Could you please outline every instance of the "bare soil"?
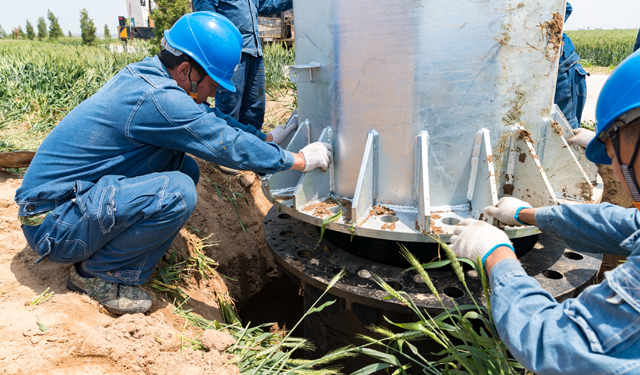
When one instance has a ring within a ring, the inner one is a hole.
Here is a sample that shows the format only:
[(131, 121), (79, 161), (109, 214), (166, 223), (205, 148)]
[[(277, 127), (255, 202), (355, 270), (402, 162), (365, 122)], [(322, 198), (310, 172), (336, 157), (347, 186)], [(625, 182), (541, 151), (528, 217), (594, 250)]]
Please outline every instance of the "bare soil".
[(315, 202), (304, 207), (304, 211), (313, 211), (314, 216), (322, 217), (326, 217), (335, 214), (329, 209), (340, 206), (343, 210), (343, 215), (345, 222), (349, 222), (351, 219), (351, 214), (352, 202), (347, 199), (340, 199), (337, 201), (332, 198), (330, 198), (323, 201)]
[[(181, 353), (178, 333), (182, 332), (185, 321), (172, 313), (172, 305), (165, 298), (164, 293), (158, 292), (147, 283), (143, 287), (152, 297), (154, 303), (148, 313), (118, 317), (109, 313), (88, 297), (65, 290), (70, 265), (45, 261), (35, 265), (36, 257), (24, 239), (17, 217), (17, 207), (12, 198), (20, 185), (22, 176), (0, 171), (0, 374), (203, 374), (239, 374), (237, 367), (228, 364), (228, 356), (214, 349), (207, 352), (188, 350)], [(207, 163), (198, 161), (204, 176), (198, 185), (198, 204), (193, 214), (170, 248), (182, 257), (192, 254), (197, 239), (208, 237), (216, 245), (203, 250), (207, 255), (220, 263), (214, 278), (200, 280), (190, 279), (180, 287), (190, 298), (185, 307), (209, 319), (222, 320), (216, 295), (229, 293), (241, 304), (259, 292), (266, 283), (280, 275), (268, 251), (263, 233), (264, 216), (271, 206), (261, 192), (260, 178), (251, 172), (244, 172), (237, 176), (227, 176)], [(238, 216), (227, 199), (226, 189), (221, 188), (221, 198), (212, 182), (246, 196), (249, 205), (238, 197), (238, 211), (247, 232), (242, 229)], [(48, 287), (54, 292), (53, 298), (37, 306), (27, 305)], [(222, 336), (210, 336), (209, 345), (214, 348), (224, 345)], [(184, 336), (194, 337), (200, 330), (188, 325)], [(39, 327), (38, 320), (43, 324), (44, 333)], [(231, 281), (222, 275), (238, 280)]]

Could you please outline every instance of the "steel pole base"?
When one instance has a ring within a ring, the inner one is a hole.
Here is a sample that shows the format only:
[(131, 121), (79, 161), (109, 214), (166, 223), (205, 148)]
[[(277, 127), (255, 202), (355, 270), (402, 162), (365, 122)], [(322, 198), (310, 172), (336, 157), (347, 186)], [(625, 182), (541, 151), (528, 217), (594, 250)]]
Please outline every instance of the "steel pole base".
[[(395, 322), (410, 322), (416, 319), (413, 313), (394, 299), (382, 300), (387, 294), (373, 281), (372, 274), (376, 274), (397, 290), (405, 291), (418, 306), (433, 316), (444, 311), (442, 305), (414, 271), (402, 273), (407, 267), (397, 267), (366, 260), (341, 249), (325, 239), (318, 244), (319, 232), (315, 226), (296, 219), (285, 213), (278, 213), (274, 206), (265, 219), (264, 229), (268, 245), (279, 265), (304, 290), (305, 310), (309, 308), (326, 288), (332, 277), (343, 269), (349, 273), (331, 289), (325, 300), (337, 299), (336, 303), (320, 313), (312, 314), (305, 322), (305, 336), (315, 342), (318, 349), (312, 356), (319, 356), (331, 350), (345, 345), (358, 343), (355, 337), (357, 333), (370, 334), (365, 327), (372, 325), (386, 325), (383, 315)], [(602, 254), (578, 253), (567, 249), (566, 244), (554, 235), (541, 234), (532, 250), (519, 259), (528, 274), (536, 279), (558, 302), (573, 297), (593, 282), (601, 264)], [(451, 269), (442, 268), (427, 271), (447, 308), (474, 303)], [(486, 306), (481, 282), (474, 269), (465, 270), (467, 285), (474, 298), (480, 305)], [(439, 347), (429, 348), (427, 343), (426, 352), (441, 351)]]

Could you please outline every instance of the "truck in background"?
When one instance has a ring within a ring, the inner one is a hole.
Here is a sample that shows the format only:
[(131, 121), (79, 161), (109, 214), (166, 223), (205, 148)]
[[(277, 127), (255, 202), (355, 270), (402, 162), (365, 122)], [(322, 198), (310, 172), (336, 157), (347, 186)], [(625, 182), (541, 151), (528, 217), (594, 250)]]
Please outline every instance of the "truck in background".
[(267, 17), (258, 17), (259, 37), (262, 43), (275, 42), (283, 42), (290, 45), (294, 42), (294, 30), (293, 9)]

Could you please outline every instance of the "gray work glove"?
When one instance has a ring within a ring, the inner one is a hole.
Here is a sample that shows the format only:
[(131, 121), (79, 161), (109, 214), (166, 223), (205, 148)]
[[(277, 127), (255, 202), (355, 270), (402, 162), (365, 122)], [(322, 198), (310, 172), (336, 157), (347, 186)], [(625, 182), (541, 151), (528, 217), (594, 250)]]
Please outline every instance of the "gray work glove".
[(280, 145), (290, 134), (296, 130), (298, 125), (297, 122), (293, 122), (288, 126), (282, 125), (275, 128), (268, 134), (272, 135), (272, 142)]
[(574, 136), (565, 139), (570, 147), (575, 144), (585, 148), (595, 136), (595, 132), (584, 128), (579, 128), (577, 129), (572, 129)]
[(475, 262), (479, 257), (483, 266), (487, 257), (496, 249), (501, 246), (510, 247), (513, 251), (513, 246), (506, 233), (495, 227), (483, 221), (472, 219), (465, 219), (460, 222), (454, 230), (454, 235), (450, 237), (451, 248), (457, 257), (467, 258)]
[(519, 221), (517, 217), (521, 209), (528, 208), (532, 208), (532, 206), (526, 202), (516, 198), (510, 197), (502, 197), (496, 206), (489, 206), (484, 208), (484, 214), (492, 217), (505, 224), (505, 225), (516, 226), (529, 225)]
[(315, 142), (306, 146), (300, 151), (305, 161), (305, 166), (303, 172), (307, 172), (316, 168), (321, 168), (323, 172), (327, 171), (332, 161), (332, 147), (329, 143), (323, 142)]

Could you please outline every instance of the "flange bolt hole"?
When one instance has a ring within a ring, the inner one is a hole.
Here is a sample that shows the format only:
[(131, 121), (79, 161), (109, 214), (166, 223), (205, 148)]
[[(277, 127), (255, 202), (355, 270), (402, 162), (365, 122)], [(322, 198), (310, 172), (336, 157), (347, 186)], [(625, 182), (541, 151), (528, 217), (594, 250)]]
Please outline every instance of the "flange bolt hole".
[(460, 289), (456, 287), (445, 287), (443, 291), (444, 294), (451, 298), (459, 298), (464, 296), (464, 292)]
[(399, 218), (396, 216), (389, 215), (385, 215), (385, 216), (380, 217), (380, 219), (382, 222), (389, 223), (393, 223), (399, 221)]
[(581, 254), (573, 252), (568, 251), (563, 254), (564, 256), (565, 257), (572, 260), (581, 260), (585, 258), (581, 255)]
[(442, 224), (449, 225), (457, 225), (460, 221), (461, 220), (455, 217), (445, 217), (441, 219)]
[(563, 275), (560, 273), (556, 271), (550, 270), (546, 270), (541, 273), (544, 275), (544, 276), (550, 279), (558, 280), (563, 278)]
[(301, 250), (297, 252), (298, 257), (303, 258), (309, 258), (313, 256), (313, 252), (310, 250)]

